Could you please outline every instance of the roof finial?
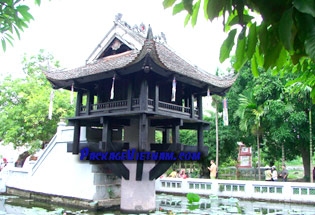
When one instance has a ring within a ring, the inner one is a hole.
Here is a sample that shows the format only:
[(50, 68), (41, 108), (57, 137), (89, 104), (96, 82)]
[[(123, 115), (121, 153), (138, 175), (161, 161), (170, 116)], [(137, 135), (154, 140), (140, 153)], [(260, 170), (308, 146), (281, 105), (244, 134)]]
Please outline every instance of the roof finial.
[(153, 34), (151, 26), (150, 25), (148, 26), (147, 39), (149, 40), (153, 40)]
[(123, 15), (120, 13), (119, 13), (115, 15), (115, 21), (117, 22), (121, 21)]

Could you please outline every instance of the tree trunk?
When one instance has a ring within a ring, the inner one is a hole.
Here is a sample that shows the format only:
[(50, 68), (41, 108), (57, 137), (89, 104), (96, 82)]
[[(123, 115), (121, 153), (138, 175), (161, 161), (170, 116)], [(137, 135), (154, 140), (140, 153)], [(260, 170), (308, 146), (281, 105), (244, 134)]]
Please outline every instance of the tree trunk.
[(257, 143), (258, 157), (258, 179), (260, 182), (261, 178), (261, 165), (260, 150), (259, 135), (258, 130), (258, 126), (257, 129)]
[(310, 182), (313, 183), (312, 161), (313, 153), (312, 146), (313, 148), (312, 139), (312, 109), (311, 111), (312, 104), (312, 100), (310, 100), (309, 115), (309, 130), (310, 136), (309, 134), (310, 141), (309, 139), (310, 145), (309, 149), (310, 153), (310, 165), (309, 169), (310, 171), (309, 170), (310, 176)]
[(282, 165), (285, 164), (285, 153), (284, 142), (282, 142), (281, 151), (282, 149)]
[(216, 115), (216, 122), (215, 120), (216, 126), (216, 163), (218, 169), (219, 166), (219, 137), (218, 122), (218, 111), (217, 102), (215, 103)]
[(303, 164), (304, 170), (304, 177), (308, 182), (310, 179), (310, 153), (308, 148), (306, 147), (301, 147), (301, 152)]

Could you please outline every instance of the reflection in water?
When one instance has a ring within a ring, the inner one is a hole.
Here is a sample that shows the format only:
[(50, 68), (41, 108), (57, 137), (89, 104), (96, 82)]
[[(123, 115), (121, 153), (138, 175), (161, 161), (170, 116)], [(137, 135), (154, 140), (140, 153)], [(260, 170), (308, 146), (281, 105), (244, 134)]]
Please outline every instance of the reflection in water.
[[(183, 214), (188, 212), (191, 214), (216, 214), (220, 215), (227, 214), (253, 214), (284, 215), (288, 214), (301, 215), (315, 215), (315, 207), (310, 205), (303, 205), (284, 203), (256, 202), (258, 201), (240, 201), (234, 198), (224, 199), (218, 198), (215, 196), (211, 196), (208, 198), (201, 198), (198, 205), (189, 205), (185, 197), (181, 197), (165, 195), (159, 195), (157, 199), (159, 210), (166, 211), (171, 210), (176, 211), (176, 214)], [(194, 210), (189, 210), (189, 208), (197, 208)]]
[[(169, 195), (157, 195), (157, 210), (149, 214), (164, 214), (168, 215), (193, 214), (215, 214), (219, 215), (236, 214), (256, 215), (260, 214), (275, 215), (285, 215), (289, 214), (300, 215), (315, 215), (315, 207), (310, 205), (305, 205), (282, 203), (260, 202), (240, 201), (234, 198), (224, 199), (219, 198), (216, 196), (202, 197), (198, 203), (193, 204), (189, 204), (186, 197), (182, 197)], [(65, 207), (51, 204), (47, 202), (45, 203), (19, 197), (3, 195), (0, 195), (0, 214), (29, 215), (33, 214), (40, 215), (54, 214), (65, 215), (109, 215), (120, 215), (120, 211), (93, 211), (83, 210), (76, 208)]]

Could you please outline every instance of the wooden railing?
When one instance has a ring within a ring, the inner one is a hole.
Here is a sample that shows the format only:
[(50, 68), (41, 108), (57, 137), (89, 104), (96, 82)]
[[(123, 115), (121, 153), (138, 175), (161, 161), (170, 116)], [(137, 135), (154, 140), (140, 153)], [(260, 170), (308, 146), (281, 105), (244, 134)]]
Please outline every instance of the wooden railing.
[(96, 104), (91, 105), (91, 111), (100, 111), (108, 109), (112, 110), (115, 109), (126, 108), (127, 106), (127, 100), (120, 100), (118, 101), (114, 101), (102, 103)]
[[(112, 111), (126, 111), (128, 106), (128, 100), (119, 100), (117, 101), (113, 101), (95, 104), (90, 105), (90, 111), (91, 113), (107, 111), (109, 112)], [(183, 106), (170, 103), (159, 101), (158, 104), (158, 109), (163, 111), (168, 112), (174, 113), (186, 116), (188, 118), (190, 117), (191, 113), (191, 108), (189, 107), (185, 107)], [(140, 107), (140, 105), (139, 98), (133, 98), (131, 104), (132, 102), (132, 109), (136, 109)], [(153, 110), (155, 104), (153, 99), (147, 99), (149, 110)], [(80, 114), (85, 115), (83, 114), (87, 114), (87, 106), (83, 104), (80, 108)], [(195, 118), (198, 118), (198, 112), (195, 108)]]
[(190, 109), (189, 107), (185, 107), (178, 105), (173, 104), (165, 102), (159, 101), (159, 109), (168, 110), (177, 112), (181, 112), (187, 115), (191, 114), (190, 113)]

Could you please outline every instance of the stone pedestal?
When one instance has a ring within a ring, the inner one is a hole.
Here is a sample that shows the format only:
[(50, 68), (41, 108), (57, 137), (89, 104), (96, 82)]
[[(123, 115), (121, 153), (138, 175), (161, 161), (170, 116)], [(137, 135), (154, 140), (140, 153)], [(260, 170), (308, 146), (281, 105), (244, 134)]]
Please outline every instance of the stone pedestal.
[[(136, 179), (137, 161), (125, 161), (124, 164), (129, 170), (130, 174), (129, 181), (122, 178), (121, 183), (121, 211), (129, 213), (138, 213), (151, 211), (156, 209), (155, 180), (149, 180), (149, 171), (154, 167), (155, 163), (154, 161), (144, 161), (143, 166), (142, 178), (139, 182)], [(132, 119), (130, 125), (125, 127), (125, 141), (129, 142), (131, 150), (133, 148), (137, 149), (139, 142), (139, 119)], [(153, 143), (155, 136), (155, 129), (151, 126), (148, 130), (147, 142), (146, 147), (146, 151), (149, 151), (150, 149), (149, 143)]]
[(143, 170), (142, 181), (136, 181), (136, 168), (137, 162), (126, 162), (125, 165), (129, 169), (130, 173), (130, 180), (122, 179), (121, 184), (121, 211), (129, 213), (139, 213), (148, 212), (156, 209), (156, 203), (155, 184), (155, 180), (149, 181), (149, 173), (150, 169), (154, 167), (154, 162), (148, 161), (144, 163)]

